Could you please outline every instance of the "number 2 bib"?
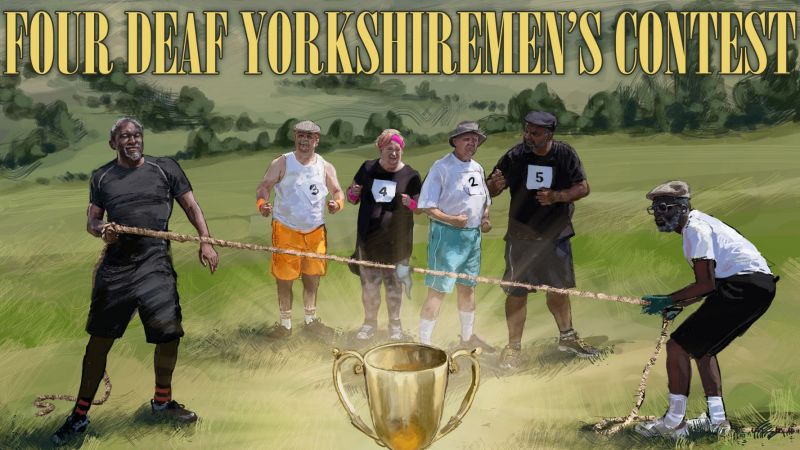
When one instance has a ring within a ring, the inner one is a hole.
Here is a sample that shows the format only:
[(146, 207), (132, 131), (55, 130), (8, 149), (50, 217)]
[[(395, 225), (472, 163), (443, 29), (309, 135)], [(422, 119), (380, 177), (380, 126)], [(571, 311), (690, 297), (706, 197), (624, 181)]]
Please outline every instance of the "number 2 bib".
[(464, 174), (462, 179), (462, 183), (467, 194), (471, 196), (478, 195), (484, 195), (483, 184), (482, 180), (478, 172), (469, 172)]
[(553, 176), (553, 168), (549, 166), (529, 165), (528, 166), (526, 185), (527, 189), (531, 190), (535, 190), (543, 188), (549, 188), (552, 186)]
[(376, 203), (388, 203), (392, 201), (396, 194), (396, 188), (397, 184), (395, 181), (378, 179), (374, 179), (373, 182), (371, 191)]

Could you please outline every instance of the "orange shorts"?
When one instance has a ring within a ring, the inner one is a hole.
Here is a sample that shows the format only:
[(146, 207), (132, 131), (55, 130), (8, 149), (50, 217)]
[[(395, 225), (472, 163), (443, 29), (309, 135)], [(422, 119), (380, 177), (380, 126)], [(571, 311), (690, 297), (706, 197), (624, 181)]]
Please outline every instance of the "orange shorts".
[[(288, 227), (273, 219), (272, 224), (272, 243), (274, 247), (299, 251), (326, 254), (326, 230), (324, 224), (306, 234)], [(273, 252), (271, 273), (278, 280), (293, 280), (299, 278), (301, 274), (322, 276), (326, 274), (327, 259), (311, 258)]]

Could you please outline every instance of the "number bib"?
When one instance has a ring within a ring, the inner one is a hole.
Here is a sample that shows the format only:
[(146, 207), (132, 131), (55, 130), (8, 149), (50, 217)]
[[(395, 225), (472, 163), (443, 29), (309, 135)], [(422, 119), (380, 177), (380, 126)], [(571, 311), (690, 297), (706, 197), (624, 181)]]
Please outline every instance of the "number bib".
[(479, 173), (475, 172), (469, 172), (464, 174), (462, 179), (462, 183), (467, 194), (471, 196), (478, 195), (485, 195), (483, 187), (483, 182), (481, 178)]
[(324, 200), (328, 193), (327, 187), (323, 184), (321, 185), (315, 182), (308, 180), (303, 181), (298, 183), (297, 187), (304, 195), (309, 201), (313, 205)]
[(397, 184), (395, 181), (378, 179), (374, 179), (373, 182), (371, 192), (376, 203), (388, 203), (392, 201), (396, 194), (396, 188)]
[(527, 189), (531, 190), (535, 190), (543, 188), (549, 188), (552, 186), (553, 176), (553, 168), (548, 166), (528, 165), (528, 169), (526, 185)]

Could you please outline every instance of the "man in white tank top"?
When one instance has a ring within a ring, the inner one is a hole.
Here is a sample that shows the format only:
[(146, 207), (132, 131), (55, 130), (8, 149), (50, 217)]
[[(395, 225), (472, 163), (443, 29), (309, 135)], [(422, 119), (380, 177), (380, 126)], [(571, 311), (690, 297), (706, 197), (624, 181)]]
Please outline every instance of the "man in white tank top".
[[(273, 214), (272, 229), (272, 243), (275, 247), (313, 253), (326, 254), (327, 248), (323, 209), (327, 207), (329, 213), (334, 214), (342, 209), (344, 198), (334, 167), (315, 152), (320, 136), (320, 127), (307, 119), (294, 125), (295, 149), (273, 160), (257, 190), (257, 209), (265, 218)], [(302, 277), (305, 318), (305, 329), (323, 338), (332, 338), (332, 330), (316, 318), (316, 297), (320, 277), (326, 273), (326, 260), (278, 253), (272, 253), (272, 271), (276, 280), (280, 314), (280, 320), (266, 331), (269, 338), (284, 338), (291, 335), (292, 324), (293, 280)], [(275, 192), (274, 205), (269, 201), (273, 188)]]

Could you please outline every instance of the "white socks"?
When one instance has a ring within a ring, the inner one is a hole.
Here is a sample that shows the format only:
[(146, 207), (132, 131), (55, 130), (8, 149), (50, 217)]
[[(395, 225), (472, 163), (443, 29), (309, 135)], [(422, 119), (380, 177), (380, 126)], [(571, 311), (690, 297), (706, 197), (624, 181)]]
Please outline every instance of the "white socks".
[(303, 309), (305, 314), (304, 321), (305, 319), (305, 324), (309, 324), (311, 322), (316, 319), (316, 309), (315, 307), (309, 308), (307, 307)]
[(664, 417), (664, 424), (671, 428), (676, 428), (682, 423), (685, 416), (688, 397), (684, 395), (679, 395), (670, 393), (668, 397), (669, 399), (669, 408)]
[(473, 330), (475, 318), (475, 311), (459, 311), (459, 316), (461, 324), (461, 341), (469, 341), (473, 333)]
[(280, 311), (280, 324), (285, 328), (291, 330), (292, 326), (292, 312), (293, 311), (290, 310), (286, 311)]
[(726, 420), (726, 416), (723, 403), (721, 396), (707, 396), (707, 402), (709, 414), (710, 419), (712, 424), (718, 424)]
[(419, 334), (421, 343), (427, 345), (431, 345), (431, 341), (432, 333), (436, 323), (436, 320), (429, 320), (421, 318), (419, 325)]

